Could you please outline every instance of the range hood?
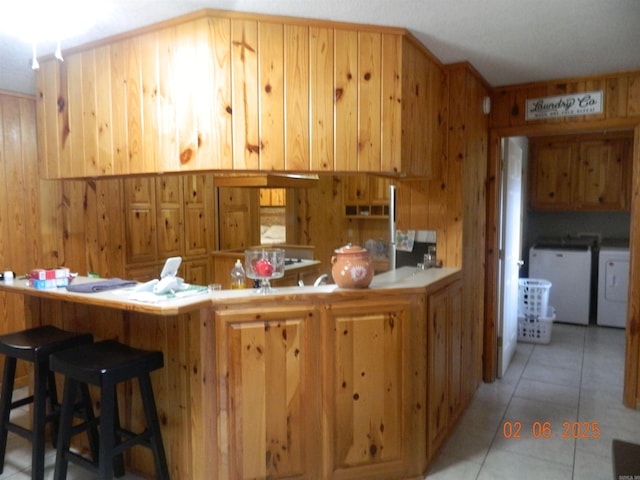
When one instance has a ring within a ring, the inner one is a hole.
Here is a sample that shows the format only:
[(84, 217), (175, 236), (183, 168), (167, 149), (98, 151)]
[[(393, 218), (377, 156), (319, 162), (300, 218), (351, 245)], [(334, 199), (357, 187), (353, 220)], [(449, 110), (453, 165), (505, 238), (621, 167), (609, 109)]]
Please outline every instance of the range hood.
[(318, 183), (318, 175), (312, 175), (280, 174), (268, 173), (263, 174), (249, 174), (227, 175), (216, 176), (214, 180), (215, 186), (220, 187), (242, 187), (265, 188), (301, 188), (316, 187)]

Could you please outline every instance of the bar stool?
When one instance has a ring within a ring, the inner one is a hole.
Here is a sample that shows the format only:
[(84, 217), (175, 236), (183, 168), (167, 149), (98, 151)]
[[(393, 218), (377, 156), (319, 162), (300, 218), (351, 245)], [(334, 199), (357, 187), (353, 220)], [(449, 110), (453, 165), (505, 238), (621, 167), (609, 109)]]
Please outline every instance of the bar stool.
[[(47, 421), (52, 424), (52, 438), (55, 447), (60, 407), (58, 400), (54, 375), (49, 368), (49, 359), (51, 354), (69, 348), (93, 343), (93, 339), (91, 334), (66, 331), (52, 326), (41, 326), (0, 336), (0, 353), (5, 355), (4, 371), (0, 396), (0, 475), (3, 471), (9, 431), (29, 440), (32, 444), (32, 479), (42, 479), (44, 474), (45, 429)], [(12, 401), (17, 361), (18, 360), (34, 363), (34, 375), (33, 394), (17, 401)], [(31, 430), (11, 422), (10, 417), (11, 410), (32, 403), (32, 426)], [(88, 388), (81, 394), (88, 397)], [(97, 443), (91, 445), (97, 448)]]
[[(149, 372), (163, 367), (163, 353), (158, 351), (149, 351), (133, 348), (113, 340), (107, 340), (53, 354), (50, 360), (50, 369), (65, 376), (54, 479), (65, 480), (69, 461), (85, 468), (103, 479), (110, 479), (124, 475), (124, 463), (122, 453), (137, 444), (152, 449), (157, 477), (163, 480), (169, 480), (169, 475)], [(100, 416), (96, 418), (100, 432), (98, 457), (90, 460), (70, 450), (71, 437), (90, 428), (92, 422), (72, 426), (72, 414), (76, 391), (78, 384), (87, 384), (100, 387)], [(138, 378), (147, 427), (142, 433), (135, 433), (120, 427), (116, 387), (119, 383)]]

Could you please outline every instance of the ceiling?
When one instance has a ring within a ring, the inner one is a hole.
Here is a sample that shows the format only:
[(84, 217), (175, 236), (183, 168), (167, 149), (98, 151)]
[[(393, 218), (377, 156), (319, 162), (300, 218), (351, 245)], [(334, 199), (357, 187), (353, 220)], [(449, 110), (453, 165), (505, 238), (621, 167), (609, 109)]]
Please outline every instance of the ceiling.
[[(101, 0), (110, 4), (110, 13), (85, 34), (63, 40), (61, 49), (72, 47), (204, 8), (231, 10), (402, 27), (407, 28), (438, 58), (445, 64), (468, 60), (492, 86), (499, 86), (640, 69), (640, 0), (331, 0)], [(34, 75), (31, 69), (31, 44), (0, 33), (0, 90), (34, 94)], [(38, 45), (38, 55), (54, 53), (55, 43)]]

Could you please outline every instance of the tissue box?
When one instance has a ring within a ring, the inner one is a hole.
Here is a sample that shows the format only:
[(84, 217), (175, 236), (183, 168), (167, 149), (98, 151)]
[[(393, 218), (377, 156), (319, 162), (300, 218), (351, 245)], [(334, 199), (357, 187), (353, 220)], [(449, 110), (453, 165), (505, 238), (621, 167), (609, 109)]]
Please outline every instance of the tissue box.
[(30, 271), (29, 285), (34, 288), (39, 289), (63, 287), (69, 285), (70, 269), (61, 267), (60, 268), (40, 269), (34, 269)]

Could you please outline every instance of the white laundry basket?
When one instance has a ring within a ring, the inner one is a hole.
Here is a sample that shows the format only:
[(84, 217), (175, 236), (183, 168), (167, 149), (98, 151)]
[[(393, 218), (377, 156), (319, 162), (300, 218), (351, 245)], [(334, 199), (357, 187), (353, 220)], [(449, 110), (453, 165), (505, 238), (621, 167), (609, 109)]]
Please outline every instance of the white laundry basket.
[(547, 314), (549, 295), (552, 284), (550, 281), (544, 279), (522, 278), (519, 279), (518, 316), (543, 316)]
[(518, 341), (530, 343), (535, 343), (546, 344), (550, 343), (552, 331), (553, 322), (555, 319), (555, 311), (552, 306), (548, 306), (545, 316), (537, 315), (518, 315)]

